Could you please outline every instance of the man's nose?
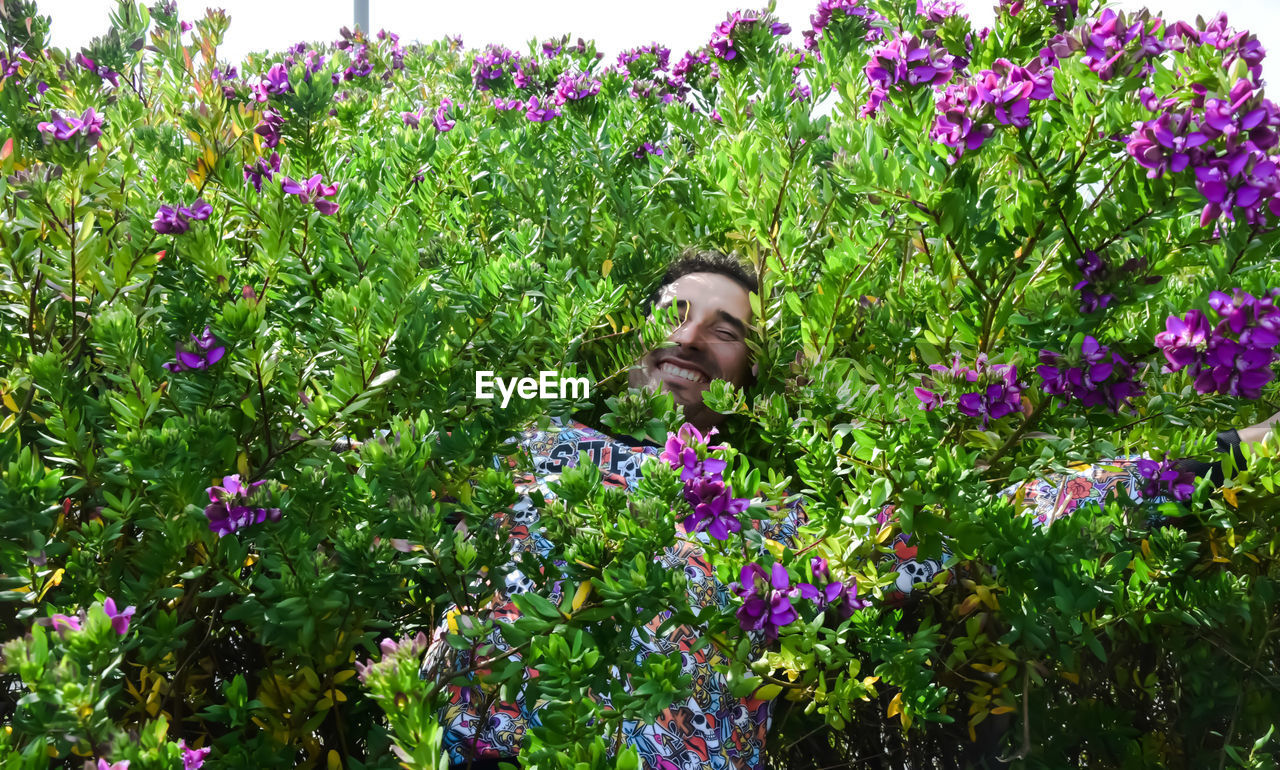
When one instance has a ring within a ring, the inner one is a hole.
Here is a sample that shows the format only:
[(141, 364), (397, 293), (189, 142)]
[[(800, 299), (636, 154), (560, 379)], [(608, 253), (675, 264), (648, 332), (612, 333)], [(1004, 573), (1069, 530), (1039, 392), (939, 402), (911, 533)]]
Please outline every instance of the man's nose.
[(682, 346), (691, 347), (700, 347), (700, 325), (695, 322), (692, 318), (686, 318), (680, 324), (671, 334), (668, 340)]

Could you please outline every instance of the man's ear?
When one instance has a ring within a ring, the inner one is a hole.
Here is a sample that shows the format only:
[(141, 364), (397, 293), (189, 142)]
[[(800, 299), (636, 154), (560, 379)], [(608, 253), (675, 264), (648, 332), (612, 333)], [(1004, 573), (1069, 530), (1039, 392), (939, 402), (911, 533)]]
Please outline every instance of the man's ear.
[(751, 369), (751, 376), (753, 381), (758, 378), (759, 367), (757, 362), (753, 362)]

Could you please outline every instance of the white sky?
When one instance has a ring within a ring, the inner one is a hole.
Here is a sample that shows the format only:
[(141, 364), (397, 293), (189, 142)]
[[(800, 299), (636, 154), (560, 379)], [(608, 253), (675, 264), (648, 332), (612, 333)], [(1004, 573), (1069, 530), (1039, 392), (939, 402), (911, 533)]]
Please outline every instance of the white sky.
[[(569, 33), (595, 39), (610, 61), (621, 50), (656, 40), (673, 49), (673, 59), (706, 42), (717, 23), (732, 9), (761, 7), (766, 0), (645, 0), (639, 3), (602, 0), (369, 0), (371, 29), (386, 28), (400, 35), (403, 42), (436, 40), (446, 35), (460, 34), (468, 48), (495, 41), (520, 50), (529, 38), (544, 38)], [(353, 0), (177, 0), (181, 18), (188, 21), (201, 14), (206, 6), (225, 8), (232, 22), (220, 54), (234, 63), (253, 50), (278, 50), (299, 41), (336, 40), (339, 28), (353, 22)], [(1264, 64), (1264, 72), (1280, 66), (1280, 0), (1121, 0), (1117, 5), (1128, 10), (1148, 6), (1170, 19), (1194, 21), (1196, 15), (1225, 11), (1233, 27), (1253, 30), (1275, 58)], [(53, 45), (75, 50), (106, 29), (114, 0), (37, 0), (41, 14), (51, 16)], [(777, 0), (777, 13), (793, 27), (792, 38), (798, 43), (818, 0)], [(968, 13), (978, 27), (991, 22), (994, 0), (967, 3)]]

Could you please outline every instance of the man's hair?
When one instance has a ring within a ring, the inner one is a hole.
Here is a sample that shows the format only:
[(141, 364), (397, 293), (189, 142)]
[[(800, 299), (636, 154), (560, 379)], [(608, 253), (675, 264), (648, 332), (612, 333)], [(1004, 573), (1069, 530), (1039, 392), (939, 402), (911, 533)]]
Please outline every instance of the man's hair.
[(659, 283), (644, 302), (644, 313), (649, 316), (654, 305), (660, 297), (663, 289), (680, 278), (693, 273), (716, 273), (732, 279), (750, 293), (758, 293), (759, 285), (757, 277), (753, 269), (737, 258), (719, 251), (689, 249), (669, 265)]

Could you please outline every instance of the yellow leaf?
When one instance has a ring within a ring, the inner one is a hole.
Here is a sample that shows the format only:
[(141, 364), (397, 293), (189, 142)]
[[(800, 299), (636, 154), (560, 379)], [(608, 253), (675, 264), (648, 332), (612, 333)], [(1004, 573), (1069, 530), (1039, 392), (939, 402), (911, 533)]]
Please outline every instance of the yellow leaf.
[(580, 609), (592, 592), (592, 584), (590, 580), (586, 580), (579, 585), (572, 600), (571, 606), (571, 610), (575, 612)]
[(781, 685), (772, 684), (761, 686), (755, 691), (754, 698), (761, 700), (771, 700), (775, 698), (781, 693), (782, 689)]
[(60, 568), (54, 572), (54, 573), (46, 582), (36, 600), (40, 602), (51, 587), (59, 585), (66, 570)]
[(1152, 557), (1151, 551), (1148, 539), (1144, 538), (1141, 542), (1141, 550), (1143, 554), (1146, 559), (1150, 560)]
[(613, 267), (613, 263), (611, 259), (606, 259), (602, 264), (601, 273), (602, 271), (602, 277), (608, 277)]
[(992, 709), (990, 713), (997, 715), (1014, 712), (1016, 710), (1012, 707), (1008, 706), (999, 706), (999, 707)]
[(342, 764), (340, 755), (336, 751), (331, 749), (328, 753), (326, 762), (327, 766), (327, 770), (342, 770)]
[(344, 671), (339, 672), (332, 677), (333, 684), (340, 684), (352, 678), (357, 673), (352, 668)]
[(19, 408), (9, 392), (5, 392), (0, 398), (2, 398), (4, 405), (11, 411), (15, 413), (19, 411)]
[(237, 461), (237, 469), (242, 476), (249, 476), (249, 465), (248, 456), (245, 451), (241, 451), (238, 456)]
[(1238, 508), (1238, 503), (1237, 498), (1238, 490), (1233, 487), (1223, 487), (1222, 492), (1225, 500), (1234, 508)]
[(1078, 674), (1068, 671), (1064, 671), (1060, 673), (1062, 677), (1075, 684), (1080, 684), (1080, 678)]
[(902, 711), (902, 695), (899, 691), (891, 701), (887, 709), (886, 717), (890, 718), (901, 713)]

